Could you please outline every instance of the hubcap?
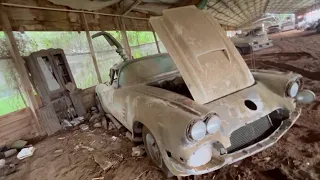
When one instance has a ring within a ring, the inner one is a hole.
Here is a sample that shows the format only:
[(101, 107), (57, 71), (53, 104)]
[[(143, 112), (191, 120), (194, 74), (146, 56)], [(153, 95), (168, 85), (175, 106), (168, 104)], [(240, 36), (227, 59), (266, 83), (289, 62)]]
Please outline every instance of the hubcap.
[(152, 160), (153, 160), (154, 163), (160, 167), (161, 167), (162, 163), (162, 161), (160, 151), (158, 146), (155, 140), (151, 134), (147, 134), (146, 136), (147, 146), (148, 149)]

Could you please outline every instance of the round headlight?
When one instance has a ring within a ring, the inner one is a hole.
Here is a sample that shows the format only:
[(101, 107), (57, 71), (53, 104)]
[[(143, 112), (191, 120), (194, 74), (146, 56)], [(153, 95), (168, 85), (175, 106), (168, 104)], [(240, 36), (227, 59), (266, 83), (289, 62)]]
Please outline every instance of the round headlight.
[(288, 96), (293, 97), (295, 97), (297, 94), (299, 90), (299, 84), (297, 82), (293, 82), (291, 83), (290, 83), (287, 89), (287, 92)]
[(206, 124), (207, 132), (210, 134), (216, 133), (219, 130), (221, 121), (219, 117), (220, 116), (215, 115), (211, 116), (207, 121)]
[(198, 121), (190, 127), (189, 133), (190, 137), (194, 140), (200, 140), (205, 136), (206, 132), (206, 124), (202, 121)]

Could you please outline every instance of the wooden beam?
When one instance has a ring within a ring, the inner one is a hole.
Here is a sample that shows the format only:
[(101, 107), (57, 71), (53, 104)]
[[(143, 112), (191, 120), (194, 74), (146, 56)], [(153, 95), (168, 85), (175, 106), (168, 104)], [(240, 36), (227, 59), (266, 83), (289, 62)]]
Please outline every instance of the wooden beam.
[(24, 90), (26, 94), (26, 99), (30, 108), (35, 119), (36, 128), (37, 132), (41, 135), (45, 135), (45, 132), (36, 110), (40, 107), (39, 106), (35, 97), (31, 83), (29, 80), (29, 75), (26, 69), (24, 60), (22, 59), (16, 42), (14, 36), (9, 18), (5, 9), (1, 4), (0, 6), (0, 12), (2, 23), (3, 29), (6, 39), (7, 43), (15, 68), (18, 73), (18, 74), (21, 79), (22, 87)]
[(85, 30), (87, 39), (89, 46), (89, 47), (93, 61), (94, 66), (97, 76), (99, 83), (102, 83), (101, 75), (99, 70), (96, 56), (94, 50), (91, 37), (89, 31), (89, 29), (85, 15), (85, 13), (81, 13), (82, 20)]
[(266, 0), (263, 10), (263, 14), (267, 13), (266, 12), (267, 7), (269, 3), (269, 0)]
[(129, 60), (133, 59), (132, 58), (131, 50), (128, 40), (128, 36), (127, 38), (125, 23), (123, 22), (123, 18), (118, 18), (120, 25), (121, 32), (124, 46), (125, 52), (126, 50), (126, 55), (127, 55)]
[(157, 38), (156, 34), (153, 28), (152, 29), (152, 30), (155, 41), (158, 52), (159, 53), (161, 53), (160, 49)]
[(99, 12), (85, 11), (81, 10), (63, 9), (47, 7), (34, 6), (18, 4), (6, 3), (1, 3), (1, 5), (10, 7), (23, 8), (32, 9), (47, 10), (51, 11), (66, 12), (83, 13), (88, 14), (92, 14), (106, 16), (117, 17), (121, 17), (123, 16), (125, 18), (141, 20), (149, 20), (149, 18), (135, 17), (130, 16), (126, 16), (118, 14), (103, 13)]
[[(119, 23), (120, 31), (122, 36), (122, 40), (124, 45), (125, 52), (129, 60), (131, 60), (132, 59), (131, 50), (128, 40), (128, 36), (127, 38), (125, 23), (123, 21), (123, 16), (121, 17), (117, 17), (118, 25)], [(121, 1), (117, 4), (116, 9), (117, 13), (120, 14), (124, 11), (124, 1)]]
[(122, 14), (123, 16), (127, 14), (128, 13), (143, 1), (139, 0), (136, 0), (130, 5), (131, 6), (126, 9), (128, 10), (124, 10), (126, 11)]

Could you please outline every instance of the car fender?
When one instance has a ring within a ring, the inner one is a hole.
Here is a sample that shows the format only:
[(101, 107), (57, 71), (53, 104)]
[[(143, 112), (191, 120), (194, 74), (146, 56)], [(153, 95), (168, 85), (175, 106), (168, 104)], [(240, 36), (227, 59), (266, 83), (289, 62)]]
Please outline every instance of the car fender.
[(99, 99), (101, 103), (102, 107), (105, 112), (111, 112), (113, 111), (109, 108), (112, 107), (113, 99), (114, 88), (105, 84), (98, 84), (95, 88), (95, 92)]
[(189, 112), (184, 110), (177, 105), (173, 104), (168, 101), (147, 95), (141, 93), (140, 95), (133, 98), (130, 102), (132, 102), (131, 109), (127, 109), (130, 111), (134, 111), (134, 113), (128, 112), (128, 118), (130, 118), (129, 116), (134, 114), (134, 117), (132, 117), (133, 131), (136, 124), (142, 124), (148, 128), (155, 137), (159, 146), (160, 147), (173, 153), (178, 153), (181, 148), (185, 148), (189, 142), (186, 136), (186, 131), (188, 126), (190, 122), (199, 118), (199, 117)]
[(286, 91), (287, 87), (290, 82), (297, 81), (301, 86), (302, 82), (301, 83), (302, 76), (299, 74), (298, 74), (291, 72), (283, 72), (268, 70), (252, 70), (252, 73), (256, 81), (258, 81), (262, 83), (269, 89), (275, 93), (281, 96), (281, 97), (285, 97), (286, 95)]

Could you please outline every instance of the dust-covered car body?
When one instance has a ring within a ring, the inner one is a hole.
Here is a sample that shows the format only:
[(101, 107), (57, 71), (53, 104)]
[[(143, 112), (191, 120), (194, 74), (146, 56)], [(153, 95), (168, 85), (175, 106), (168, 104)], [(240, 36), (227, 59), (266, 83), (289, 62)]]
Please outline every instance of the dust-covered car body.
[(111, 85), (100, 84), (95, 89), (104, 110), (110, 113), (133, 133), (134, 138), (143, 136), (142, 130), (145, 126), (154, 137), (162, 159), (157, 165), (161, 167), (165, 166), (173, 175), (182, 176), (207, 173), (252, 155), (272, 145), (289, 129), (299, 116), (300, 111), (296, 109), (296, 100), (303, 100), (302, 96), (297, 95), (300, 85), (301, 76), (297, 74), (257, 70), (251, 72), (233, 44), (225, 35), (219, 24), (209, 15), (198, 10), (194, 7), (185, 7), (164, 11), (163, 16), (151, 19), (150, 21), (169, 53), (145, 57), (139, 59), (123, 62), (112, 69)]
[(250, 50), (249, 53), (246, 47), (250, 46), (252, 50), (252, 51), (256, 51), (273, 46), (273, 43), (271, 39), (270, 41), (267, 34), (268, 33), (264, 31), (262, 27), (257, 27), (253, 29), (248, 29), (243, 31), (242, 33), (230, 38), (231, 40), (240, 52), (240, 54), (248, 54), (252, 52)]

